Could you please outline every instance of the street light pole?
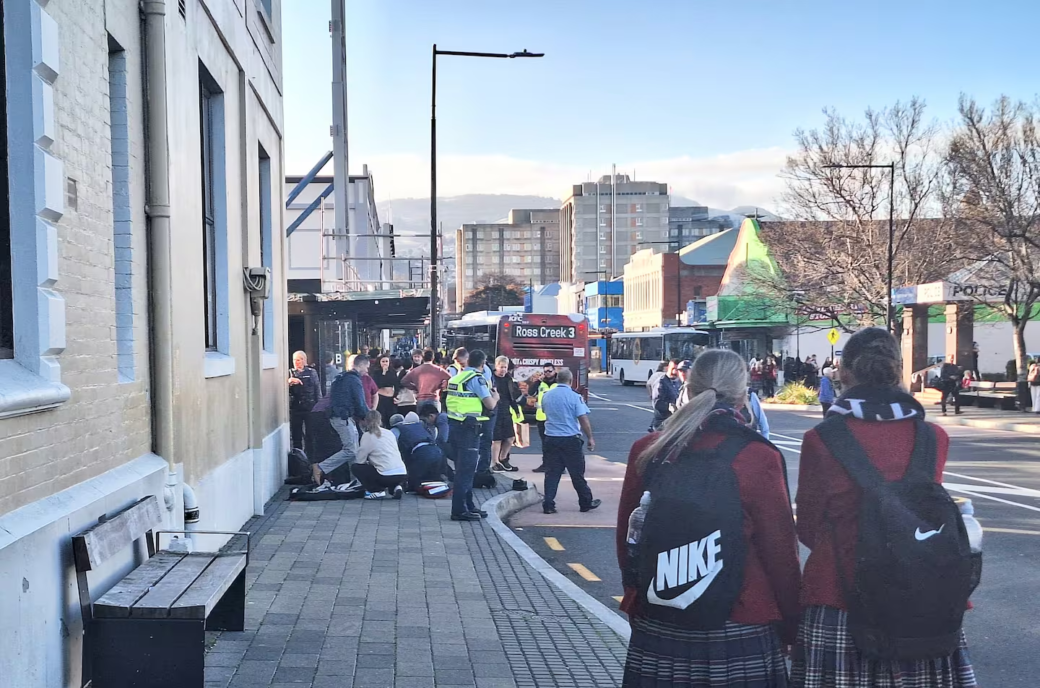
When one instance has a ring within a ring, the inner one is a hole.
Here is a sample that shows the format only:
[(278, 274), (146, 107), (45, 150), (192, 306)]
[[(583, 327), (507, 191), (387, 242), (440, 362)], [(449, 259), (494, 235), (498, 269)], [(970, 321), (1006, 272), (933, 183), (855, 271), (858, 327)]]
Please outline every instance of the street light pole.
[(822, 165), (826, 169), (888, 169), (890, 174), (890, 204), (887, 251), (887, 273), (886, 284), (887, 288), (886, 305), (886, 318), (889, 331), (893, 333), (896, 331), (895, 315), (893, 299), (894, 261), (894, 196), (895, 174), (895, 161), (884, 164), (836, 164)]
[(432, 50), (431, 89), (431, 141), (430, 148), (431, 170), (431, 180), (430, 271), (430, 339), (432, 348), (437, 349), (439, 345), (438, 311), (439, 307), (438, 291), (439, 281), (437, 199), (436, 102), (437, 59), (439, 55), (504, 59), (527, 57), (543, 57), (544, 53), (532, 53), (525, 50), (512, 53), (494, 53), (438, 50), (437, 45), (433, 43)]

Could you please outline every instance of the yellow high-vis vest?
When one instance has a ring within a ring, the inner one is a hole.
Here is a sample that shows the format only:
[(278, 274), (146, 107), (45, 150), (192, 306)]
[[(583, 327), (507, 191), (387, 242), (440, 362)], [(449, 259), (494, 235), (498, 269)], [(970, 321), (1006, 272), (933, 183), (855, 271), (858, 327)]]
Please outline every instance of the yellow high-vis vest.
[(482, 400), (476, 394), (465, 389), (465, 384), (480, 373), (470, 370), (461, 372), (448, 381), (446, 401), (446, 412), (450, 420), (462, 421), (469, 416), (474, 416), (480, 421), (488, 420)]

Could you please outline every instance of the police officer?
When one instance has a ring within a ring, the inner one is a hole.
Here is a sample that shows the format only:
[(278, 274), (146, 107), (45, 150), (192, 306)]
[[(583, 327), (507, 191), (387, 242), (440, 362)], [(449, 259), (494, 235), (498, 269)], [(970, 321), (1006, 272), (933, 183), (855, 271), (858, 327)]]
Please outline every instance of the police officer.
[(484, 351), (477, 350), (470, 352), (467, 366), (448, 381), (446, 400), (447, 414), (450, 428), (449, 441), (452, 447), (455, 464), (455, 479), (453, 490), (451, 521), (479, 521), (487, 514), (475, 506), (472, 493), (474, 475), (477, 467), (482, 423), (490, 418), (488, 412), (497, 406), (499, 399), (497, 391), (490, 387), (482, 372), (486, 358)]
[(564, 469), (568, 472), (578, 497), (580, 512), (588, 512), (600, 506), (602, 500), (594, 499), (585, 477), (584, 441), (582, 435), (587, 439), (589, 449), (594, 450), (595, 446), (588, 408), (581, 396), (571, 387), (572, 372), (565, 368), (559, 371), (557, 382), (543, 397), (543, 405), (546, 415), (546, 437), (543, 449), (543, 459), (548, 467), (545, 475), (543, 509), (544, 514), (556, 513), (555, 498)]
[(536, 420), (543, 453), (541, 465), (534, 469), (534, 472), (546, 472), (547, 468), (545, 461), (545, 429), (546, 415), (542, 407), (542, 399), (545, 393), (557, 385), (557, 373), (555, 367), (552, 363), (546, 363), (543, 367), (543, 375), (537, 389)]

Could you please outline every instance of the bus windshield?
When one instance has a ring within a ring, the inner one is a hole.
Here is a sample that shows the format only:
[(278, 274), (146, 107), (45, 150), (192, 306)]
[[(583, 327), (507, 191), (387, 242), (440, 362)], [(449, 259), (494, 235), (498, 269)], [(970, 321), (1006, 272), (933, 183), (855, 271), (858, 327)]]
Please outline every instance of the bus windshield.
[(675, 333), (664, 335), (664, 341), (665, 345), (664, 360), (676, 359), (683, 360), (692, 360), (709, 345), (709, 335), (705, 333)]

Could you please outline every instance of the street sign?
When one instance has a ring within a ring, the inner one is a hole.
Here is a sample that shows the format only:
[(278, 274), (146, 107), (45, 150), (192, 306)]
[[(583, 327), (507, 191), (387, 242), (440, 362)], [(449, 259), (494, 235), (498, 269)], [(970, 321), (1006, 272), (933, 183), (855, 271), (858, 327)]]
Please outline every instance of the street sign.
[(832, 346), (836, 344), (840, 336), (839, 332), (836, 328), (832, 328), (828, 333), (827, 338), (829, 342)]

